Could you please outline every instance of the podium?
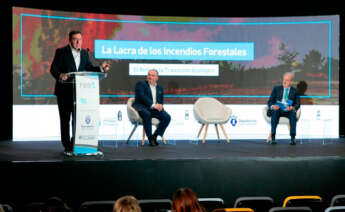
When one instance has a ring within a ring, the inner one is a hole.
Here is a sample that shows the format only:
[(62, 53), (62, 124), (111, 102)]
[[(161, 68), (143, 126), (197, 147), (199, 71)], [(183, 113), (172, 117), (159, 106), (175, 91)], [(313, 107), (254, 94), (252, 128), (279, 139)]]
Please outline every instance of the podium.
[(74, 113), (73, 122), (72, 135), (74, 139), (73, 150), (73, 154), (77, 156), (86, 155), (103, 155), (103, 153), (98, 150), (98, 138), (100, 118), (100, 113), (99, 109), (100, 105), (99, 88), (99, 80), (106, 78), (106, 73), (100, 72), (94, 72), (81, 71), (77, 72), (72, 72), (68, 73), (68, 79), (65, 83), (73, 83), (74, 109)]

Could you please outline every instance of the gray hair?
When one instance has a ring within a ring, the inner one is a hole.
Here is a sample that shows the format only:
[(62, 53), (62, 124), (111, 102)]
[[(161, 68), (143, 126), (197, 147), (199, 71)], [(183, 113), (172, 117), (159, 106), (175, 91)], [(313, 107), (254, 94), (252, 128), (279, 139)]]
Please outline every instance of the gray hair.
[(152, 68), (152, 69), (149, 70), (148, 73), (151, 71), (155, 71), (158, 77), (158, 73), (159, 74), (157, 69)]
[(287, 75), (291, 75), (293, 80), (294, 78), (294, 73), (292, 72), (285, 72), (283, 76), (283, 78)]

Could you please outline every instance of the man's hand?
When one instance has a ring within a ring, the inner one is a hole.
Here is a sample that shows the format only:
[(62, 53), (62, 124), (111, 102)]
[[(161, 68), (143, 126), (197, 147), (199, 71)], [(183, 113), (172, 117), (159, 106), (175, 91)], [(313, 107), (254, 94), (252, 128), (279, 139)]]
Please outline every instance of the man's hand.
[(155, 109), (159, 111), (162, 111), (163, 109), (163, 105), (161, 104), (156, 103), (154, 106)]
[(110, 64), (106, 62), (103, 62), (102, 65), (103, 70), (108, 71), (110, 68)]
[(64, 73), (61, 73), (60, 75), (60, 79), (63, 80), (63, 81), (68, 79), (68, 74)]
[(274, 110), (279, 110), (279, 106), (277, 105), (273, 105), (272, 108)]
[(293, 106), (290, 106), (286, 108), (287, 111), (291, 111), (295, 109), (294, 108)]

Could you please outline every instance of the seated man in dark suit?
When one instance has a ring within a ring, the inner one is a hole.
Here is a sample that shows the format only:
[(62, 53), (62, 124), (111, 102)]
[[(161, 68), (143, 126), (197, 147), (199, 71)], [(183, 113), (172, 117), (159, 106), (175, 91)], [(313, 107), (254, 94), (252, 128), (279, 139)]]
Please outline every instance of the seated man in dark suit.
[[(295, 145), (296, 127), (296, 112), (300, 106), (300, 97), (298, 92), (296, 88), (292, 87), (293, 80), (294, 76), (292, 72), (286, 72), (283, 77), (283, 85), (277, 86), (274, 87), (270, 97), (268, 101), (268, 106), (269, 108), (268, 112), (268, 116), (271, 116), (271, 129), (272, 137), (271, 144), (276, 144), (275, 138), (276, 130), (280, 117), (288, 117), (290, 126), (291, 145)], [(281, 109), (277, 104), (277, 102), (282, 102), (282, 103), (290, 101), (291, 105), (287, 106), (285, 110)]]
[[(169, 114), (165, 111), (163, 107), (164, 97), (163, 87), (157, 84), (158, 78), (158, 72), (154, 69), (149, 70), (146, 81), (141, 81), (136, 84), (135, 91), (135, 101), (132, 106), (137, 110), (140, 116), (143, 120), (143, 126), (151, 146), (158, 146), (157, 140), (157, 136), (163, 136), (166, 129), (170, 122), (171, 118)], [(153, 135), (152, 132), (152, 117), (159, 119), (160, 123), (157, 128)]]

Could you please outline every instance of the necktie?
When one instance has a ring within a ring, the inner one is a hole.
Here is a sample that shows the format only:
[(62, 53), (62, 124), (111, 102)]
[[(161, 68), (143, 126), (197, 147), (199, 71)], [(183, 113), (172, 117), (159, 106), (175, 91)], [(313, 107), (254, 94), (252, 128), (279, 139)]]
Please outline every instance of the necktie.
[(288, 88), (283, 88), (285, 89), (284, 94), (284, 100), (287, 101), (288, 99)]

